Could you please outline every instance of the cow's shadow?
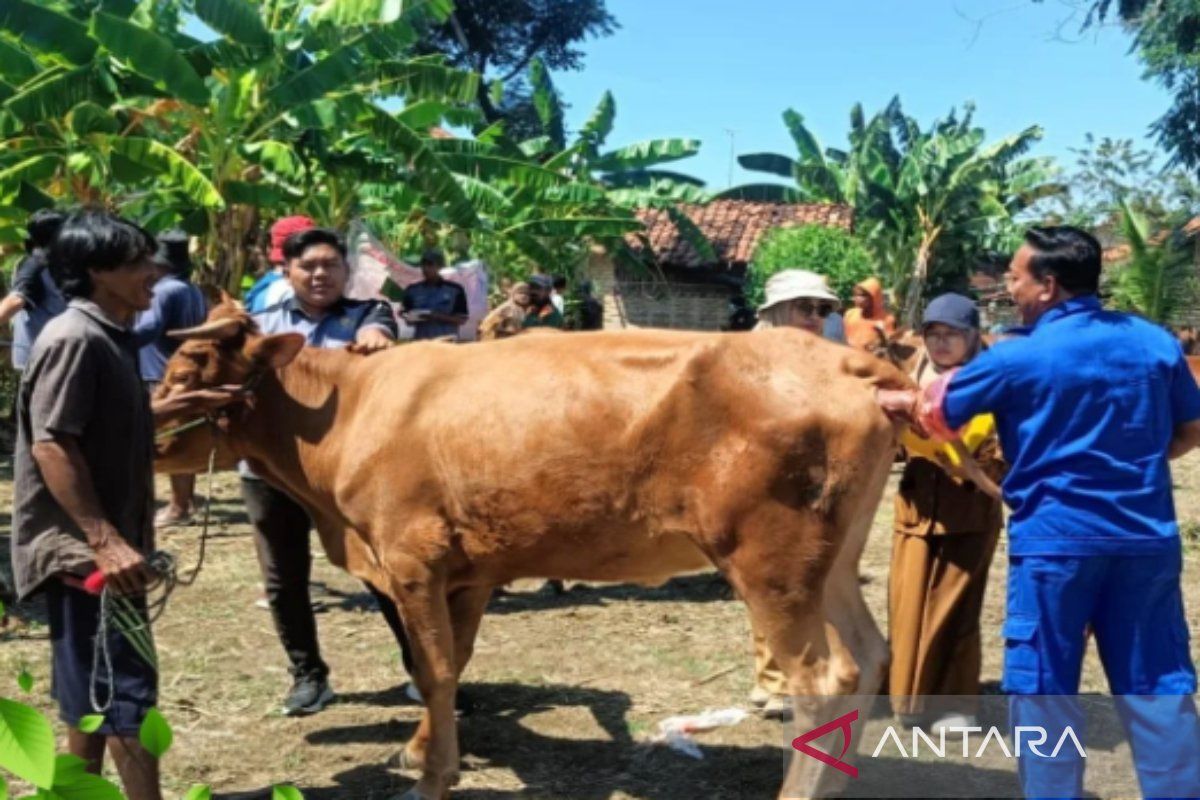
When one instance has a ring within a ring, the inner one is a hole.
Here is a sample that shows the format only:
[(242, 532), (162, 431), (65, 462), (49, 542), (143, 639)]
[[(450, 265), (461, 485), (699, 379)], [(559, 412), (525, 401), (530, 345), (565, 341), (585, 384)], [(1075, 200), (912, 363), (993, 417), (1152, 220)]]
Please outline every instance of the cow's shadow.
[[(650, 800), (682, 800), (700, 795), (712, 797), (774, 797), (779, 790), (790, 753), (785, 745), (791, 733), (782, 726), (775, 728), (774, 740), (747, 747), (707, 743), (701, 736), (702, 761), (635, 738), (627, 717), (632, 702), (626, 693), (560, 685), (538, 686), (486, 683), (470, 685), (477, 711), (462, 720), (459, 727), (464, 779), (453, 795), (462, 800), (498, 800), (502, 798), (560, 797), (581, 800), (606, 800), (616, 794)], [(333, 776), (336, 786), (303, 788), (308, 800), (383, 800), (407, 790), (416, 776), (391, 770), (385, 764), (359, 765)], [(308, 734), (308, 743), (318, 746), (352, 743), (399, 743), (413, 733), (415, 722), (329, 728)], [(1011, 796), (1015, 786), (1012, 774), (948, 764), (931, 767), (925, 764), (922, 782), (929, 786), (934, 776), (940, 786), (961, 787), (965, 781), (994, 790), (997, 796)], [(604, 735), (552, 735), (534, 729), (533, 716), (562, 707), (584, 707)], [(473, 787), (472, 773), (492, 767), (512, 771), (521, 789)], [(386, 700), (389, 696), (363, 696), (357, 701)]]
[(494, 595), (488, 607), (488, 614), (505, 614), (584, 606), (603, 606), (616, 602), (682, 602), (703, 603), (731, 601), (736, 598), (731, 587), (721, 574), (716, 571), (676, 577), (658, 586), (646, 586), (635, 584), (576, 584), (562, 594), (545, 589), (529, 592), (504, 592)]

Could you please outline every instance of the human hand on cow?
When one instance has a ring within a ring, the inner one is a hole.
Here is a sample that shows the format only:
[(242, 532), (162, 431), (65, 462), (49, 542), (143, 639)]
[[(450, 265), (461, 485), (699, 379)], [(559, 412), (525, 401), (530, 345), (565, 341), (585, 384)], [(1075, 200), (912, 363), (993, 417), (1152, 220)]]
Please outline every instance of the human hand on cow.
[(920, 401), (920, 394), (915, 390), (876, 389), (876, 400), (880, 407), (890, 419), (901, 421), (914, 426), (920, 431), (918, 423), (918, 408)]
[(347, 351), (367, 355), (387, 349), (393, 346), (395, 342), (382, 328), (374, 327), (369, 327), (358, 331), (355, 342), (347, 345)]
[(210, 412), (237, 402), (246, 400), (252, 397), (251, 393), (239, 385), (227, 385), (217, 387), (179, 392), (152, 399), (151, 409), (157, 423), (177, 417)]

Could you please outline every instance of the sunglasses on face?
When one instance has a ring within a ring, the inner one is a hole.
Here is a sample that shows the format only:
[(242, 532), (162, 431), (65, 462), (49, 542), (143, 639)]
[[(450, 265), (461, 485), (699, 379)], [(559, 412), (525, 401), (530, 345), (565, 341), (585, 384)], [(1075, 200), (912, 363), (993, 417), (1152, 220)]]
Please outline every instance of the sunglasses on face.
[(832, 302), (814, 302), (810, 300), (799, 300), (793, 302), (793, 307), (801, 314), (805, 316), (816, 316), (823, 319), (833, 313), (836, 307)]

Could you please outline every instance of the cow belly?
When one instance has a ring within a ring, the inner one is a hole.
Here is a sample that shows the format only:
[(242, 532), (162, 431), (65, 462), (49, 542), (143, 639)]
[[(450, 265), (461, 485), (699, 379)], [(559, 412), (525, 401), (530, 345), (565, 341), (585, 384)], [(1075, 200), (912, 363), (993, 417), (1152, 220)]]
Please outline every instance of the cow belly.
[(496, 584), (523, 578), (551, 578), (606, 582), (621, 582), (657, 585), (676, 575), (708, 569), (713, 564), (685, 533), (649, 533), (644, 526), (634, 523), (615, 530), (548, 533), (533, 547), (522, 551), (495, 553), (473, 560), (471, 569), (490, 575)]

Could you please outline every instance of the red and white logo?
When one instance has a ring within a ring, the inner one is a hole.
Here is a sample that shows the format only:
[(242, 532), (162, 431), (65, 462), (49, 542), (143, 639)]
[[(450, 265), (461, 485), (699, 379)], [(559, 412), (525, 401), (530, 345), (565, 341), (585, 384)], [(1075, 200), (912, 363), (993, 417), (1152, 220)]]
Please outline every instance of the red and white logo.
[[(792, 741), (792, 747), (796, 750), (820, 761), (854, 778), (858, 778), (858, 769), (842, 760), (851, 747), (852, 739), (852, 723), (858, 720), (860, 712), (856, 709), (848, 713), (801, 735)], [(840, 730), (842, 734), (842, 748), (837, 758), (813, 747), (808, 743), (818, 739), (836, 730)]]

